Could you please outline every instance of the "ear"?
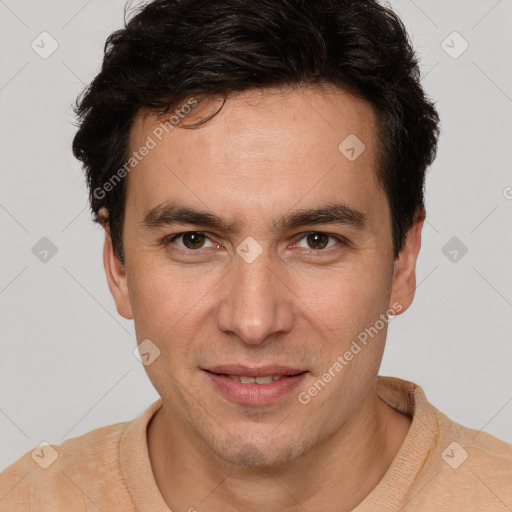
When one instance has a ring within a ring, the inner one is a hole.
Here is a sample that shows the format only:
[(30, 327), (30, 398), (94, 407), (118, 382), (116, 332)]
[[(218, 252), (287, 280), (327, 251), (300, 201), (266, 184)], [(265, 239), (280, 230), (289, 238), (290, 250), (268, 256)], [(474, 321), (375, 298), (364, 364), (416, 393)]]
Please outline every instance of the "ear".
[(423, 209), (416, 217), (415, 222), (407, 234), (404, 245), (394, 263), (394, 271), (390, 302), (390, 308), (394, 309), (396, 314), (400, 314), (407, 310), (411, 304), (415, 295), (416, 285), (416, 264), (421, 244), (421, 232), (425, 217), (425, 212)]
[(133, 319), (133, 314), (129, 294), (127, 282), (127, 276), (125, 267), (114, 252), (110, 232), (108, 220), (103, 223), (105, 234), (105, 238), (103, 250), (103, 261), (109, 288), (115, 302), (118, 313), (123, 317), (127, 319)]

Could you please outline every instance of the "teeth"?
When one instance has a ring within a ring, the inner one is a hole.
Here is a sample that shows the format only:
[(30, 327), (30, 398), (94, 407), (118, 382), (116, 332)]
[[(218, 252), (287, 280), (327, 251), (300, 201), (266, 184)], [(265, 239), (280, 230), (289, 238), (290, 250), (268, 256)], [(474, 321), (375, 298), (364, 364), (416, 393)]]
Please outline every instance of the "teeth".
[(268, 384), (274, 381), (272, 376), (266, 376), (264, 377), (256, 377), (255, 380), (257, 384)]
[(227, 375), (227, 377), (234, 381), (243, 383), (244, 384), (255, 384), (253, 383), (262, 384), (269, 384), (282, 378), (282, 375), (270, 376), (263, 376), (254, 378), (254, 377), (243, 376), (231, 375)]

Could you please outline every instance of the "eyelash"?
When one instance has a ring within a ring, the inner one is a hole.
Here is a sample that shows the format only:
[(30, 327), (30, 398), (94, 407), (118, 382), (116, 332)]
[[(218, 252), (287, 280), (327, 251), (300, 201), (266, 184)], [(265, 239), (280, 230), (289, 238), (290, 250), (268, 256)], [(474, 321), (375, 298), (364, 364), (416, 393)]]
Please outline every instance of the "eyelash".
[[(175, 242), (178, 238), (182, 237), (186, 234), (192, 233), (204, 236), (214, 243), (206, 233), (201, 231), (188, 231), (166, 236), (161, 242), (162, 246), (167, 247)], [(337, 235), (320, 231), (312, 231), (300, 234), (300, 238), (295, 243), (299, 242), (310, 235), (318, 234), (328, 236), (329, 238), (337, 240), (341, 245), (345, 246), (349, 245), (349, 241), (345, 238), (339, 235)], [(178, 246), (176, 246), (173, 250), (182, 255), (193, 257), (194, 253), (199, 253), (203, 250), (200, 248), (195, 250), (193, 249), (184, 249)], [(334, 247), (326, 249), (311, 249), (308, 251), (312, 254), (326, 253), (330, 253)]]

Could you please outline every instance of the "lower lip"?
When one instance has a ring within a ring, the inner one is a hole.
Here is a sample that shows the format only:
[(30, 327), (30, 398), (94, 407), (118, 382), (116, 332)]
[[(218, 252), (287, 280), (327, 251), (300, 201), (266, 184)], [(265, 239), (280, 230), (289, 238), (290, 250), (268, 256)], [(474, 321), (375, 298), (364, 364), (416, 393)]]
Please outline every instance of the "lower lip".
[(210, 380), (219, 391), (233, 402), (244, 405), (263, 405), (272, 403), (293, 391), (307, 375), (307, 372), (292, 376), (285, 376), (280, 379), (267, 384), (245, 384), (235, 381), (224, 375), (220, 375), (205, 371), (206, 374)]

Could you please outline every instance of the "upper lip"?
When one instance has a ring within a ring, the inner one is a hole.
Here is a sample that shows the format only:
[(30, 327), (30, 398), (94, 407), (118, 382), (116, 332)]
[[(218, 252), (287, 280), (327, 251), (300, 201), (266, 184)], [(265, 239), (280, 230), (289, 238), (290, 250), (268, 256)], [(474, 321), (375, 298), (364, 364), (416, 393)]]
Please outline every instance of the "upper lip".
[(270, 365), (258, 367), (249, 367), (241, 365), (221, 365), (203, 369), (212, 373), (219, 374), (253, 377), (264, 376), (287, 375), (294, 375), (305, 372), (305, 370), (279, 365)]

